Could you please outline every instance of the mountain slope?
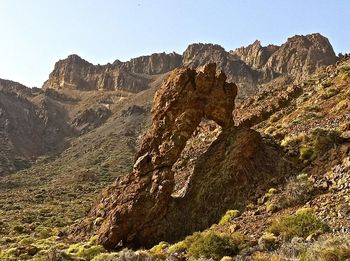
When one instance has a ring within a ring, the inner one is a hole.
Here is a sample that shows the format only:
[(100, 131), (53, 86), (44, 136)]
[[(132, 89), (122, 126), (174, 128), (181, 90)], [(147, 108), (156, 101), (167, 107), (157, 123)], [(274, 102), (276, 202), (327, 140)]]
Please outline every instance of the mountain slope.
[[(43, 89), (30, 89), (14, 82), (2, 81), (0, 93), (0, 117), (1, 129), (0, 140), (3, 148), (0, 152), (3, 173), (0, 177), (0, 232), (3, 236), (0, 242), (0, 257), (5, 260), (39, 258), (45, 260), (53, 256), (57, 258), (90, 260), (89, 251), (96, 251), (92, 256), (105, 251), (92, 243), (97, 239), (93, 237), (90, 242), (80, 242), (76, 245), (66, 239), (68, 226), (79, 222), (87, 213), (94, 202), (97, 194), (117, 177), (130, 172), (141, 135), (149, 124), (153, 96), (170, 69), (182, 66), (196, 67), (214, 60), (226, 74), (237, 82), (242, 94), (251, 96), (239, 101), (234, 112), (235, 124), (255, 129), (268, 153), (258, 149), (253, 155), (260, 155), (258, 160), (272, 154), (271, 159), (262, 162), (270, 166), (276, 163), (272, 158), (285, 155), (301, 175), (294, 175), (292, 170), (280, 180), (264, 175), (265, 179), (260, 182), (259, 176), (250, 170), (254, 192), (249, 189), (249, 182), (235, 198), (244, 197), (231, 206), (239, 209), (243, 215), (224, 224), (214, 225), (211, 231), (217, 234), (227, 233), (232, 237), (243, 235), (243, 244), (239, 246), (241, 258), (251, 258), (259, 253), (267, 258), (275, 255), (290, 258), (282, 249), (291, 243), (276, 234), (275, 254), (257, 244), (273, 220), (292, 214), (300, 207), (313, 207), (316, 217), (327, 223), (331, 230), (323, 235), (317, 243), (337, 234), (347, 235), (349, 226), (346, 211), (349, 179), (348, 170), (349, 147), (348, 140), (349, 123), (348, 112), (349, 63), (347, 59), (322, 69), (337, 60), (328, 42), (320, 35), (296, 36), (280, 47), (276, 46), (261, 47), (258, 42), (244, 49), (227, 52), (219, 46), (207, 44), (195, 44), (190, 46), (182, 56), (174, 54), (163, 54), (147, 56), (124, 63), (117, 61), (109, 65), (93, 65), (75, 56), (59, 62)], [(218, 144), (212, 143), (222, 131), (212, 122), (203, 121), (188, 142), (178, 162), (174, 165), (175, 179), (174, 197), (181, 197), (185, 195), (189, 177), (195, 173), (198, 178), (193, 190), (187, 197), (186, 217), (200, 218), (201, 205), (211, 200), (204, 193), (212, 188), (204, 183), (220, 172), (214, 168), (226, 155)], [(187, 247), (172, 252), (161, 244), (161, 252), (147, 251), (147, 258), (187, 258), (194, 253)], [(202, 228), (210, 226), (228, 207), (223, 203), (210, 202), (214, 208), (224, 205)], [(217, 177), (214, 194), (218, 191), (231, 192), (230, 187), (221, 188), (222, 175)], [(299, 190), (302, 186), (301, 199), (287, 199), (289, 193)], [(304, 252), (313, 245), (313, 241), (303, 241)], [(232, 161), (223, 162), (223, 168), (229, 172)], [(193, 228), (187, 228), (176, 236), (186, 236)], [(279, 192), (266, 195), (270, 185)], [(128, 253), (136, 259), (146, 253)], [(196, 197), (205, 200), (191, 206)], [(3, 175), (21, 168), (28, 168), (9, 175)], [(96, 219), (94, 223), (101, 224), (102, 220)], [(317, 126), (327, 130), (314, 130)]]

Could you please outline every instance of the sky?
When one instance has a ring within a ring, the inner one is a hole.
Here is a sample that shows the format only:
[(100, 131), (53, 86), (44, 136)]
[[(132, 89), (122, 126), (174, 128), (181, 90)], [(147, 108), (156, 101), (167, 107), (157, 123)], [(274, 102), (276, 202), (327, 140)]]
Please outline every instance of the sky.
[(227, 51), (247, 45), (258, 39), (264, 44), (282, 44), (287, 38), (296, 34), (306, 34), (319, 32), (329, 39), (336, 52), (350, 52), (350, 1), (345, 0), (171, 0), (0, 0), (0, 78), (14, 80), (30, 87), (41, 87), (54, 67), (55, 62), (74, 53), (95, 64), (104, 64), (118, 59), (124, 61), (134, 57), (164, 51), (182, 53), (189, 44), (199, 42), (221, 44)]

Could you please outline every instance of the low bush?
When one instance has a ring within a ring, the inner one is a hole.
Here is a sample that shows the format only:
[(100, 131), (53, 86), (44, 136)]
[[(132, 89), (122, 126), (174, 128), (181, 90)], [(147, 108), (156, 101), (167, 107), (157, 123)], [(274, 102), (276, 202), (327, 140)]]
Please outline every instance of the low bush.
[(313, 130), (312, 135), (312, 141), (314, 149), (314, 153), (318, 154), (322, 154), (336, 145), (340, 144), (342, 141), (341, 134), (342, 133), (336, 130), (328, 129), (317, 128)]
[(327, 89), (323, 91), (322, 91), (319, 97), (322, 99), (328, 99), (338, 94), (341, 91), (338, 88), (332, 87)]
[(337, 237), (333, 237), (326, 240), (322, 242), (318, 242), (314, 244), (314, 245), (307, 249), (307, 251), (302, 254), (300, 258), (301, 261), (312, 261), (316, 260), (321, 261), (335, 261), (350, 260), (350, 236), (339, 236)]
[(288, 240), (296, 236), (302, 237), (306, 237), (311, 234), (318, 233), (323, 233), (329, 230), (328, 226), (315, 216), (313, 209), (302, 209), (298, 211), (293, 215), (284, 217), (277, 220), (273, 221), (271, 225), (267, 231), (277, 235), (281, 235), (284, 239)]
[(304, 133), (298, 133), (300, 134), (285, 137), (281, 142), (281, 146), (288, 150), (288, 151), (293, 152), (298, 151), (299, 155), (300, 155), (300, 159), (305, 160), (311, 160), (315, 159), (318, 155), (322, 155), (330, 149), (338, 145), (342, 142), (341, 132), (331, 129), (315, 128), (308, 136)]
[(157, 245), (154, 246), (148, 251), (151, 255), (155, 257), (159, 257), (160, 258), (165, 256), (166, 250), (165, 252), (166, 248), (170, 245), (166, 242), (163, 241), (161, 242)]
[(299, 204), (302, 204), (311, 199), (314, 190), (313, 185), (313, 183), (311, 182), (306, 174), (301, 174), (296, 177), (292, 177), (287, 183), (283, 194), (280, 200), (281, 201), (280, 203), (283, 207), (287, 207)]
[(217, 234), (213, 232), (208, 232), (202, 234), (199, 238), (192, 243), (188, 250), (191, 257), (198, 258), (202, 257), (207, 258), (211, 258), (215, 260), (220, 260), (222, 257), (237, 254), (239, 250), (238, 244), (237, 244), (228, 236), (224, 236)]
[(231, 221), (235, 218), (239, 216), (240, 215), (240, 211), (238, 210), (228, 210), (225, 214), (221, 219), (219, 223), (221, 225), (223, 225)]

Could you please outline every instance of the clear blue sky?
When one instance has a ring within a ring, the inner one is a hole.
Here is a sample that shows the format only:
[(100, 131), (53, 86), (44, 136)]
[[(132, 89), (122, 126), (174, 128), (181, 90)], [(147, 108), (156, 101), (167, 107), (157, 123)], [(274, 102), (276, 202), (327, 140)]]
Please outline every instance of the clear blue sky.
[(328, 37), (337, 52), (350, 52), (350, 0), (295, 0), (291, 1), (273, 0), (0, 0), (0, 78), (15, 80), (29, 86), (41, 86), (52, 70), (55, 62), (66, 57), (74, 52), (93, 63), (103, 64), (117, 59), (125, 60), (142, 55), (165, 51), (182, 53), (188, 44), (195, 42), (205, 42), (218, 43), (228, 50), (248, 44), (259, 38), (264, 45), (271, 43), (280, 44), (292, 35), (319, 32)]

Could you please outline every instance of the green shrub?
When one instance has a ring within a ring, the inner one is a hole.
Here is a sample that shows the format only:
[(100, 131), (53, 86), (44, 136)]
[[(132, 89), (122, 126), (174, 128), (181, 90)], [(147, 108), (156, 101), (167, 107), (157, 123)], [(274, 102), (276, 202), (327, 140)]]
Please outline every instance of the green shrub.
[(288, 150), (293, 152), (298, 151), (301, 159), (304, 160), (311, 160), (315, 159), (318, 155), (322, 155), (330, 149), (337, 145), (339, 145), (342, 141), (341, 134), (342, 133), (336, 130), (329, 129), (315, 128), (308, 136), (304, 133), (300, 133), (297, 135), (288, 136), (283, 139), (281, 143), (281, 146)]
[(307, 160), (314, 159), (314, 149), (311, 147), (304, 145), (302, 147), (301, 146), (299, 150), (300, 158), (303, 160)]
[(106, 251), (103, 247), (99, 245), (94, 245), (96, 246), (91, 246), (87, 248), (82, 248), (77, 252), (77, 256), (80, 257), (81, 257), (87, 260), (91, 260), (91, 259), (99, 254), (104, 252)]
[(311, 209), (302, 209), (298, 211), (293, 215), (284, 217), (278, 220), (275, 220), (272, 224), (267, 231), (277, 235), (281, 235), (285, 239), (290, 239), (296, 236), (302, 237), (306, 237), (314, 233), (323, 233), (329, 230), (329, 227), (314, 215), (314, 211)]
[(119, 258), (119, 254), (117, 253), (102, 253), (100, 254), (99, 254), (92, 259), (92, 261), (105, 261), (120, 260)]
[(269, 212), (273, 213), (277, 211), (278, 211), (279, 207), (279, 206), (274, 203), (267, 203), (266, 206), (266, 211)]
[(303, 143), (307, 139), (307, 135), (306, 137), (305, 133), (300, 133), (296, 135), (290, 135), (285, 137), (281, 142), (281, 146), (285, 148), (294, 148), (299, 146), (299, 144)]
[(177, 243), (176, 243), (168, 248), (168, 252), (170, 253), (174, 252), (178, 252), (187, 250), (191, 245), (194, 242), (199, 239), (202, 235), (202, 233), (198, 232), (196, 232), (191, 235), (186, 237), (184, 240)]
[(343, 74), (350, 74), (350, 66), (345, 65), (339, 68), (339, 72)]
[(306, 252), (301, 255), (300, 260), (303, 261), (312, 261), (316, 260), (321, 261), (335, 261), (350, 260), (350, 236), (341, 236), (339, 237), (333, 237), (322, 242), (318, 242), (309, 248)]
[(341, 133), (341, 132), (334, 130), (330, 129), (326, 129), (318, 128), (314, 130), (313, 129), (312, 136), (314, 151), (317, 154), (322, 154), (336, 145), (340, 144), (342, 142)]
[(327, 90), (321, 92), (320, 97), (322, 99), (328, 99), (338, 94), (341, 91), (338, 88), (332, 87), (328, 89), (325, 89)]
[(267, 250), (271, 250), (273, 248), (277, 241), (277, 237), (274, 234), (270, 233), (265, 233), (259, 238), (258, 243), (258, 244), (262, 249)]
[(170, 245), (166, 242), (163, 241), (161, 242), (157, 245), (153, 246), (149, 251), (150, 254), (155, 257), (163, 257), (165, 253), (165, 249)]
[(304, 108), (305, 111), (308, 112), (319, 112), (321, 110), (319, 105), (315, 104), (316, 105), (309, 105)]
[(282, 197), (281, 196), (281, 200), (280, 204), (285, 207), (293, 206), (294, 205), (298, 204), (302, 204), (309, 200), (312, 196), (314, 190), (313, 185), (313, 183), (311, 182), (306, 174), (301, 174), (296, 177), (291, 178), (287, 183)]
[(219, 223), (221, 225), (223, 225), (227, 223), (228, 222), (232, 221), (232, 220), (240, 215), (240, 211), (238, 210), (228, 210), (225, 214), (221, 219)]
[(202, 257), (207, 258), (211, 258), (215, 260), (220, 260), (222, 257), (237, 254), (239, 250), (238, 245), (232, 241), (230, 237), (226, 236), (219, 235), (213, 232), (206, 232), (208, 233), (203, 233), (201, 237), (200, 237), (192, 243), (188, 250), (191, 257), (198, 258)]

